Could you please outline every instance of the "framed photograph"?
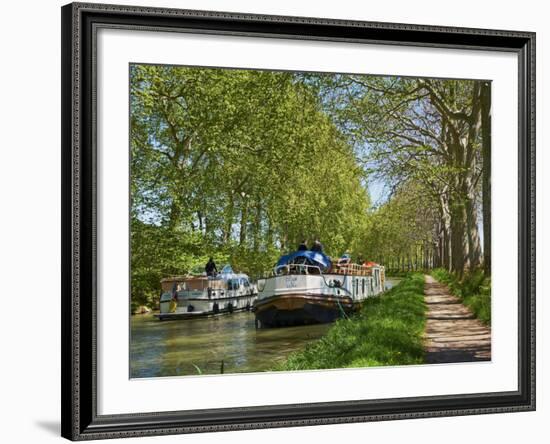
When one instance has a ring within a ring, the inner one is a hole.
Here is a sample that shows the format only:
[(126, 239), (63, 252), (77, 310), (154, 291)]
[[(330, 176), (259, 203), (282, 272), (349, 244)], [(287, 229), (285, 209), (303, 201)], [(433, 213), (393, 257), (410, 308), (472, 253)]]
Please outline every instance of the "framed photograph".
[(72, 3), (62, 10), (62, 436), (79, 440), (535, 410), (535, 33), (122, 6)]

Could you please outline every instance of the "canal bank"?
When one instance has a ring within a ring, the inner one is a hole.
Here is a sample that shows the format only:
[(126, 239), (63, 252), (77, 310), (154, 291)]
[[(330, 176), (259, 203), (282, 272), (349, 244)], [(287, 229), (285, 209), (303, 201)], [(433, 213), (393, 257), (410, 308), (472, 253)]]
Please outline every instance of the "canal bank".
[(425, 323), (424, 280), (422, 274), (411, 274), (396, 286), (381, 296), (367, 299), (360, 311), (349, 319), (342, 319), (333, 324), (324, 337), (314, 343), (306, 346), (304, 350), (294, 353), (284, 362), (275, 366), (273, 370), (282, 370), (286, 371), (299, 370), (419, 364), (424, 363), (423, 335)]
[[(254, 314), (250, 312), (242, 312), (210, 318), (159, 322), (152, 314), (136, 315), (131, 317), (130, 360), (130, 378), (197, 375), (202, 374), (221, 374), (223, 361), (223, 373), (245, 373), (267, 371), (284, 364), (290, 355), (303, 350), (323, 337), (334, 324), (317, 324), (282, 328), (256, 329), (254, 323)], [(400, 281), (389, 279), (386, 282), (389, 289)]]

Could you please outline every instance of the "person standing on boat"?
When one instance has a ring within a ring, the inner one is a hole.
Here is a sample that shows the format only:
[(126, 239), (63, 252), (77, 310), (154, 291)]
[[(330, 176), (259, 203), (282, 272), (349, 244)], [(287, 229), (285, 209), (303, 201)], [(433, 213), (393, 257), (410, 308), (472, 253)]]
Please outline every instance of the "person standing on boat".
[(323, 247), (320, 241), (319, 240), (315, 240), (312, 247), (311, 246), (311, 251), (323, 253)]
[(307, 251), (308, 249), (307, 245), (305, 240), (303, 240), (298, 247), (297, 251)]
[(351, 263), (351, 256), (350, 254), (346, 252), (338, 259), (338, 263), (336, 263), (340, 266), (347, 265)]
[(208, 262), (205, 267), (205, 270), (207, 274), (207, 276), (214, 276), (216, 275), (218, 271), (215, 263), (212, 257), (210, 257)]

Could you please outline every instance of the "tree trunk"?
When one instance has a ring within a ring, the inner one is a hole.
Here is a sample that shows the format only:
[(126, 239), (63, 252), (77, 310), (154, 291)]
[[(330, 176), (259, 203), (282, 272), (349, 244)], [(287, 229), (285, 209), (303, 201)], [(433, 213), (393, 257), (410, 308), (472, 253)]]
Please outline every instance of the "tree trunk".
[(197, 216), (199, 224), (199, 231), (202, 233), (200, 234), (204, 234), (204, 230), (203, 217), (201, 211), (198, 211), (197, 214)]
[(482, 182), (482, 204), (483, 226), (483, 261), (484, 271), (487, 275), (491, 274), (491, 84), (487, 82), (482, 85), (481, 101), (482, 113), (482, 125), (481, 129), (482, 137), (482, 159), (483, 163)]
[(288, 243), (288, 234), (287, 227), (285, 226), (280, 240), (281, 246), (281, 250), (284, 251), (287, 249)]
[(465, 254), (467, 247), (465, 228), (465, 211), (464, 204), (460, 198), (454, 197), (451, 203), (451, 234), (450, 238), (451, 242), (451, 271), (455, 272), (460, 276), (462, 276), (465, 266), (465, 260), (467, 256)]
[(245, 199), (243, 199), (241, 210), (240, 230), (239, 237), (239, 245), (241, 246), (245, 244), (246, 243), (247, 233), (248, 210), (248, 201)]
[(448, 191), (444, 190), (440, 197), (440, 206), (441, 228), (442, 233), (441, 240), (441, 266), (447, 270), (451, 270), (451, 217), (449, 205)]
[(465, 205), (467, 228), (468, 254), (469, 262), (469, 269), (475, 269), (480, 266), (481, 258), (481, 249), (478, 225), (477, 211), (475, 199), (475, 195), (471, 195), (473, 190), (470, 190), (470, 194), (466, 200)]
[[(432, 248), (428, 250), (428, 259), (426, 263), (426, 268), (428, 269), (437, 268), (441, 267), (441, 263), (440, 248), (438, 244), (434, 243), (432, 246)], [(431, 265), (430, 263), (430, 256), (432, 260), (432, 261)]]
[(254, 228), (253, 239), (253, 248), (254, 252), (258, 252), (260, 247), (261, 231), (261, 224), (262, 208), (261, 203), (258, 199), (255, 206)]
[(466, 250), (467, 246), (465, 205), (464, 184), (464, 173), (463, 171), (465, 162), (466, 152), (464, 145), (455, 136), (450, 147), (453, 154), (453, 161), (452, 166), (458, 170), (453, 175), (453, 185), (450, 193), (449, 204), (451, 220), (451, 270), (461, 276), (464, 271), (467, 254)]
[(223, 239), (224, 245), (228, 243), (231, 237), (231, 234), (233, 222), (234, 202), (234, 197), (231, 193), (227, 201), (227, 205), (225, 211), (225, 220), (223, 234)]
[(268, 250), (273, 246), (274, 242), (274, 232), (273, 225), (270, 214), (270, 210), (268, 208), (264, 208), (264, 215), (266, 223), (266, 230), (265, 237), (263, 241), (264, 244), (266, 248), (266, 250)]
[(173, 198), (172, 201), (170, 208), (170, 212), (168, 224), (170, 229), (172, 230), (179, 226), (181, 222), (181, 206), (177, 199)]

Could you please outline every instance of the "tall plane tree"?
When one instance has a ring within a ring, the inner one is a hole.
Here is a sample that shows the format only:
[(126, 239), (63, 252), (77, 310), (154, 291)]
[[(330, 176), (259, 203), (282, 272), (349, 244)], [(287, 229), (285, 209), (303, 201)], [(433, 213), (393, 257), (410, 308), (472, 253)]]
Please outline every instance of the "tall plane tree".
[[(423, 192), (431, 194), (439, 203), (439, 255), (443, 265), (460, 274), (467, 268), (478, 268), (482, 262), (478, 209), (483, 204), (484, 226), (490, 225), (489, 173), (484, 167), (490, 163), (490, 139), (482, 133), (488, 131), (490, 99), (487, 95), (491, 85), (478, 81), (353, 76), (342, 76), (324, 78), (325, 104), (339, 125), (350, 137), (371, 175), (377, 176), (396, 189), (402, 184), (412, 180), (423, 185)], [(490, 264), (490, 248), (484, 245), (485, 265)], [(481, 201), (481, 177), (486, 197)]]

